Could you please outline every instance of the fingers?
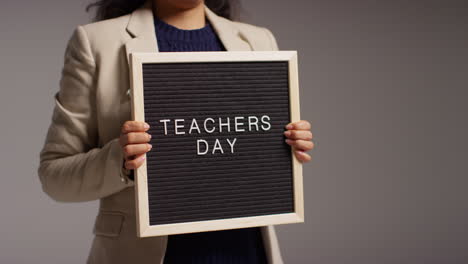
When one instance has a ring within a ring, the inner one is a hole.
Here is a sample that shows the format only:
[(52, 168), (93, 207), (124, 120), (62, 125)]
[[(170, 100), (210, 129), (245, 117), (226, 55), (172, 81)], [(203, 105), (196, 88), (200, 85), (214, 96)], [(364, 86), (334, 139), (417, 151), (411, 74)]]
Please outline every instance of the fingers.
[(284, 132), (284, 134), (285, 136), (291, 139), (298, 140), (311, 140), (313, 136), (312, 137), (312, 132), (308, 130), (288, 130)]
[(314, 144), (312, 141), (304, 140), (299, 140), (285, 139), (286, 143), (298, 149), (306, 151), (312, 150), (314, 146)]
[(146, 158), (146, 155), (144, 154), (138, 154), (134, 159), (126, 160), (125, 163), (125, 168), (130, 170), (132, 169), (136, 169), (141, 166)]
[(307, 162), (311, 160), (311, 156), (305, 152), (314, 148), (314, 143), (311, 141), (313, 137), (311, 130), (310, 132), (311, 126), (310, 122), (303, 120), (298, 121), (290, 123), (284, 127), (288, 130), (283, 132), (287, 138), (285, 142), (294, 148), (294, 154), (297, 159), (301, 162)]
[(301, 150), (295, 150), (294, 153), (297, 159), (302, 162), (307, 162), (311, 160), (311, 156), (305, 152)]
[(121, 146), (124, 146), (128, 144), (134, 144), (147, 143), (150, 141), (151, 137), (152, 136), (148, 133), (144, 132), (128, 132), (130, 133), (122, 134), (121, 134), (120, 138), (120, 142)]
[(290, 123), (285, 126), (286, 129), (291, 130), (310, 130), (311, 128), (311, 123), (306, 120), (301, 120), (299, 121)]
[(146, 154), (152, 147), (152, 145), (148, 143), (151, 139), (151, 135), (146, 132), (149, 128), (149, 124), (145, 122), (137, 121), (126, 121), (121, 128), (121, 135), (119, 139), (119, 142), (122, 147), (125, 159), (125, 163), (124, 164), (126, 169), (135, 169), (141, 166), (146, 158)]
[(123, 149), (124, 154), (126, 159), (127, 159), (132, 156), (143, 154), (144, 154), (150, 150), (151, 150), (152, 146), (151, 144), (145, 143), (143, 144), (129, 144), (124, 146)]
[(149, 124), (145, 122), (137, 121), (126, 121), (122, 126), (121, 130), (122, 134), (126, 134), (132, 132), (144, 132), (148, 130), (149, 128)]

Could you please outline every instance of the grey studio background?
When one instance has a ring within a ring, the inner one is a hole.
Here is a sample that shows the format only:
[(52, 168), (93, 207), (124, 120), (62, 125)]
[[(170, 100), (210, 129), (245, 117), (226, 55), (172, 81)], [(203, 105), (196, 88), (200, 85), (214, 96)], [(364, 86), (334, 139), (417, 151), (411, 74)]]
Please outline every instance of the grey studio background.
[[(468, 263), (468, 176), (467, 163), (468, 35), (468, 2), (451, 0), (429, 1), (420, 0), (406, 1), (321, 0), (287, 1), (257, 0), (244, 2), (243, 21), (267, 27), (273, 31), (281, 49), (299, 51), (302, 118), (312, 121), (314, 135), (318, 143), (313, 152), (313, 160), (304, 167), (306, 223), (277, 226), (281, 249), (286, 263), (355, 264), (400, 263)], [(87, 23), (90, 16), (84, 10), (87, 1), (60, 1), (56, 0), (28, 1), (2, 0), (0, 4), (1, 156), (0, 215), (0, 263), (84, 263), (91, 245), (92, 227), (97, 211), (97, 202), (67, 204), (54, 202), (42, 192), (37, 173), (38, 157), (52, 113), (53, 94), (57, 91), (66, 43), (76, 25)]]

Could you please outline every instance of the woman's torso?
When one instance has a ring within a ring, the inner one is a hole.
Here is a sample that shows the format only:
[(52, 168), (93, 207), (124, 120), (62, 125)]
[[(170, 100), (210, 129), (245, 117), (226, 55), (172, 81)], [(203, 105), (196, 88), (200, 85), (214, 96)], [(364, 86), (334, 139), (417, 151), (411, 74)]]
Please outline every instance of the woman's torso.
[[(96, 104), (95, 116), (98, 121), (99, 144), (103, 145), (107, 142), (118, 137), (121, 125), (127, 120), (131, 120), (129, 85), (128, 57), (131, 52), (154, 52), (157, 42), (154, 31), (153, 18), (150, 6), (145, 5), (131, 14), (117, 18), (89, 24), (83, 26), (86, 35), (89, 51), (97, 65), (95, 80)], [(124, 263), (162, 263), (167, 247), (168, 237), (164, 236), (145, 238), (138, 238), (136, 234), (135, 194), (132, 182), (127, 182), (122, 190), (101, 198), (99, 212), (96, 219), (93, 231), (95, 235), (87, 263), (111, 263), (115, 264)], [(228, 51), (273, 50), (277, 49), (276, 43), (265, 29), (251, 25), (230, 21), (215, 15), (211, 10), (207, 9), (207, 17), (219, 35), (220, 40)], [(282, 262), (274, 226), (264, 226), (259, 229), (263, 240), (268, 262), (274, 264), (281, 264)]]

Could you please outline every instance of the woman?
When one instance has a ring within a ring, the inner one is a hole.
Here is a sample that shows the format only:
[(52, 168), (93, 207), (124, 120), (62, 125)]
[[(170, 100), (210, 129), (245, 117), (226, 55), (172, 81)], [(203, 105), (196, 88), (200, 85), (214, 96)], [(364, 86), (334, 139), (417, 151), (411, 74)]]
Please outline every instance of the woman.
[[(267, 263), (282, 263), (274, 227), (270, 226), (181, 235), (138, 238), (136, 232), (133, 179), (130, 172), (142, 165), (146, 152), (151, 149), (148, 123), (131, 121), (130, 110), (128, 57), (130, 52), (237, 50), (278, 50), (276, 40), (268, 29), (230, 20), (232, 5), (227, 1), (181, 0), (105, 0), (97, 3), (99, 22), (76, 27), (67, 45), (59, 91), (54, 95), (55, 107), (43, 149), (40, 154), (40, 165), (38, 171), (44, 191), (55, 200), (67, 202), (89, 201), (100, 199), (100, 207), (93, 231), (95, 235), (87, 263)], [(286, 142), (294, 148), (296, 157), (304, 163), (312, 158), (305, 152), (313, 148), (309, 122), (304, 120), (285, 125)], [(183, 40), (176, 36), (187, 36)]]

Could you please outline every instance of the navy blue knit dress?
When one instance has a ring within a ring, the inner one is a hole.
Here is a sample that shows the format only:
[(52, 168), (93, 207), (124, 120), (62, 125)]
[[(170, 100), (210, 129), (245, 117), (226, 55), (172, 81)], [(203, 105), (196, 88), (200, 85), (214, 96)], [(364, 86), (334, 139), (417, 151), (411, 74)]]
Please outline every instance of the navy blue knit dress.
[[(164, 263), (167, 264), (267, 264), (260, 228), (256, 227), (250, 228), (205, 232), (174, 235), (169, 235), (168, 242)], [(223, 45), (210, 24), (206, 20), (206, 26), (202, 28), (193, 30), (182, 30), (168, 24), (154, 16), (154, 20), (159, 52), (207, 51), (226, 51)]]

